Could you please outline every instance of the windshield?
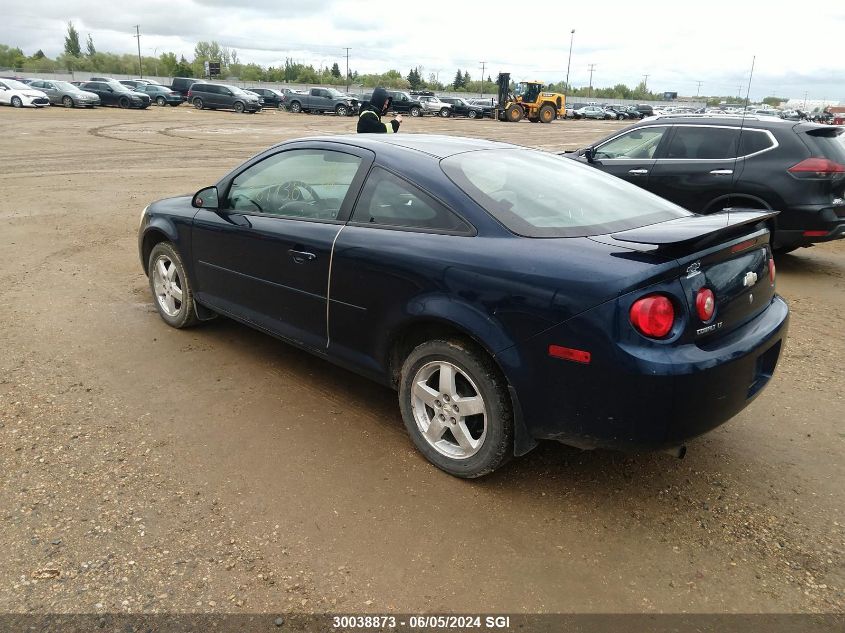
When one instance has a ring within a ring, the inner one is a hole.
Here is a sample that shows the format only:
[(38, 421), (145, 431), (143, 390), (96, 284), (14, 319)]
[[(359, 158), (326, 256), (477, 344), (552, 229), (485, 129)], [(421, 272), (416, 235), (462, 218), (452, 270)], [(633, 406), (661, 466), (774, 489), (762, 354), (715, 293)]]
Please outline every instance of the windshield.
[(328, 89), (328, 91), (331, 97), (336, 98), (340, 98), (344, 96), (343, 93), (339, 92), (338, 90), (332, 89)]
[(466, 152), (444, 159), (441, 166), (446, 175), (482, 207), (514, 233), (529, 237), (574, 237), (606, 234), (691, 215), (683, 209), (634, 185), (567, 158), (558, 157), (531, 150), (511, 150), (507, 149)]
[(5, 79), (1, 81), (11, 89), (18, 90), (32, 89), (28, 86), (18, 81), (9, 79)]
[(56, 87), (56, 88), (61, 90), (68, 91), (78, 91), (81, 89), (68, 82), (62, 81), (54, 81), (52, 82)]
[(225, 86), (227, 87), (231, 90), (233, 94), (238, 95), (246, 95), (245, 91), (237, 87), (233, 86)]
[(118, 82), (113, 82), (109, 81), (111, 82), (106, 82), (109, 87), (113, 88), (115, 92), (132, 92), (134, 90)]

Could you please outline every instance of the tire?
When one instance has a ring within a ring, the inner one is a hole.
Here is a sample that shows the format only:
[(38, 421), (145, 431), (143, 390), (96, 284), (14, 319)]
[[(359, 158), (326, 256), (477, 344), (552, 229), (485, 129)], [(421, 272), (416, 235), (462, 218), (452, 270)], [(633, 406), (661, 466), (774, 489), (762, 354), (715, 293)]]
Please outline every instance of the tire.
[(538, 116), (540, 122), (545, 123), (551, 123), (556, 117), (556, 112), (553, 106), (549, 105), (545, 105), (540, 108)]
[(294, 113), (298, 113), (302, 112), (302, 108), (301, 103), (297, 101), (293, 101), (290, 105), (290, 111)]
[(70, 96), (66, 96), (62, 98), (62, 103), (65, 108), (71, 108), (75, 107), (75, 104), (73, 100)]
[[(513, 412), (506, 383), (489, 355), (460, 340), (431, 340), (416, 347), (404, 361), (400, 375), (399, 402), (404, 424), (415, 446), (435, 466), (456, 477), (475, 478), (491, 473), (509, 460), (513, 453)], [(480, 412), (462, 417), (460, 410), (470, 406)]]
[(478, 118), (478, 114), (477, 111), (474, 110), (470, 110), (467, 114), (468, 118), (473, 119)]
[(195, 108), (199, 110), (200, 110), (204, 109), (204, 105), (202, 99), (200, 98), (195, 98), (192, 103)]
[(167, 101), (166, 100), (163, 96), (160, 96), (156, 98), (156, 104), (161, 107), (163, 107), (167, 105)]
[(335, 114), (338, 116), (344, 116), (344, 117), (349, 115), (349, 110), (346, 105), (340, 104), (336, 106), (335, 110)]
[(19, 97), (15, 96), (11, 98), (11, 105), (16, 108), (20, 108), (24, 106), (23, 105), (22, 101)]
[(410, 110), (410, 115), (413, 117), (418, 117), (422, 115), (422, 110), (418, 107), (412, 107)]
[(152, 249), (148, 262), (148, 272), (150, 288), (155, 305), (162, 319), (170, 326), (179, 329), (193, 326), (198, 322), (191, 285), (185, 272), (184, 265), (179, 254), (170, 242), (160, 242)]
[(245, 110), (245, 106), (243, 102), (238, 101), (233, 104), (233, 108), (235, 112), (239, 114), (243, 114)]
[(125, 97), (124, 97), (119, 100), (118, 104), (120, 108), (127, 109), (131, 107), (131, 103), (129, 99)]
[(517, 122), (521, 121), (524, 116), (524, 113), (521, 107), (515, 104), (510, 105), (505, 112), (507, 121), (512, 122)]
[(450, 117), (451, 113), (451, 111), (447, 108), (442, 108), (439, 113), (441, 117), (446, 118)]

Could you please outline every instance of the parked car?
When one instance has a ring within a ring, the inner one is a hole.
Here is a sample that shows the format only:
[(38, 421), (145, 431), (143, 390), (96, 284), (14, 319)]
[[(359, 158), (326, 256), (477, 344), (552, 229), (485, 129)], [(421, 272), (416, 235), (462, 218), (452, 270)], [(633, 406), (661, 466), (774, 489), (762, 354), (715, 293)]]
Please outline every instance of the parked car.
[(24, 107), (33, 107), (38, 108), (45, 107), (50, 105), (50, 101), (46, 94), (23, 83), (12, 79), (0, 79), (0, 104), (10, 105), (17, 108)]
[(775, 291), (775, 271), (764, 223), (774, 214), (766, 211), (735, 212), (707, 221), (677, 206), (591, 168), (546, 153), (483, 140), (406, 134), (326, 137), (289, 141), (268, 149), (194, 195), (152, 202), (142, 213), (138, 239), (140, 257), (160, 317), (171, 327), (184, 328), (221, 313), (398, 390), (401, 415), (413, 443), (434, 465), (458, 477), (478, 477), (531, 450), (540, 439), (552, 439), (584, 448), (666, 448), (680, 455), (684, 442), (724, 423), (760, 394), (775, 370), (788, 329), (788, 308)]
[(452, 105), (440, 100), (440, 98), (434, 95), (421, 95), (416, 97), (416, 98), (423, 106), (425, 113), (443, 117), (448, 117), (452, 115)]
[(642, 187), (693, 212), (709, 214), (732, 208), (752, 208), (780, 211), (779, 215), (769, 220), (775, 249), (785, 253), (799, 247), (845, 237), (845, 142), (845, 129), (812, 123), (795, 123), (766, 116), (708, 116), (670, 115), (647, 119), (568, 156)]
[(637, 104), (635, 107), (637, 111), (641, 113), (644, 116), (641, 118), (652, 116), (654, 115), (654, 109), (651, 105), (647, 104)]
[(194, 78), (174, 77), (171, 83), (171, 90), (178, 92), (187, 99), (188, 93), (192, 85), (200, 80)]
[(596, 105), (588, 105), (573, 111), (573, 117), (577, 119), (596, 119), (603, 120), (613, 118), (615, 118), (615, 113), (612, 115), (603, 108)]
[(610, 118), (614, 118), (617, 120), (623, 120), (628, 118), (627, 114), (623, 110), (621, 107), (610, 106), (606, 106), (604, 109), (606, 114), (608, 114)]
[(100, 100), (102, 106), (116, 106), (122, 108), (134, 108), (145, 109), (149, 107), (151, 103), (149, 95), (139, 93), (123, 85), (116, 81), (90, 81), (79, 86), (82, 90), (96, 94)]
[(452, 113), (457, 116), (465, 116), (472, 119), (479, 119), (484, 117), (484, 108), (480, 106), (470, 104), (466, 99), (459, 97), (441, 97), (441, 101), (450, 104), (452, 107)]
[(87, 107), (92, 108), (100, 104), (100, 98), (94, 93), (82, 90), (78, 87), (68, 82), (55, 80), (30, 79), (27, 84), (30, 87), (44, 92), (52, 105), (62, 105), (69, 108), (76, 107)]
[(233, 85), (198, 82), (191, 85), (186, 98), (196, 109), (231, 109), (238, 113), (254, 113), (262, 109), (258, 95), (248, 93)]
[(412, 97), (405, 92), (388, 90), (388, 94), (391, 98), (391, 110), (397, 113), (406, 113), (413, 117), (422, 116), (425, 111), (421, 102), (416, 98)]
[(256, 94), (264, 100), (262, 105), (276, 108), (280, 108), (284, 99), (284, 95), (279, 91), (274, 89), (249, 87), (248, 90)]
[(160, 106), (164, 106), (168, 105), (175, 107), (180, 105), (187, 99), (178, 92), (168, 87), (157, 84), (140, 84), (135, 89), (136, 92), (142, 93), (148, 95), (153, 102)]
[(333, 112), (339, 116), (351, 116), (358, 112), (359, 105), (358, 100), (350, 96), (330, 88), (311, 88), (307, 94), (290, 94), (286, 102), (290, 111), (295, 113), (302, 112)]

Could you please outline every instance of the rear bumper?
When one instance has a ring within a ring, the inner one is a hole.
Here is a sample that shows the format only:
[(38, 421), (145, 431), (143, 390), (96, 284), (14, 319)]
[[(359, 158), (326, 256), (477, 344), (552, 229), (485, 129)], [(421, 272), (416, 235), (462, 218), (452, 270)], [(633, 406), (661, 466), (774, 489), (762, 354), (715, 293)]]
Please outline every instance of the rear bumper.
[(773, 242), (776, 248), (803, 246), (845, 238), (845, 205), (805, 205), (790, 208), (782, 212), (778, 218), (778, 223)]
[[(775, 296), (768, 308), (751, 321), (712, 344), (669, 345), (659, 349), (621, 345), (610, 341), (606, 324), (612, 322), (613, 302), (595, 309), (598, 313), (584, 315), (535, 337), (517, 350), (511, 347), (498, 358), (518, 396), (528, 434), (535, 439), (551, 439), (582, 448), (609, 448), (621, 450), (653, 450), (676, 446), (719, 426), (737, 414), (759, 395), (772, 376), (785, 343), (789, 320), (788, 307), (781, 297)], [(588, 365), (548, 357), (548, 345), (569, 345), (590, 351), (592, 358)]]

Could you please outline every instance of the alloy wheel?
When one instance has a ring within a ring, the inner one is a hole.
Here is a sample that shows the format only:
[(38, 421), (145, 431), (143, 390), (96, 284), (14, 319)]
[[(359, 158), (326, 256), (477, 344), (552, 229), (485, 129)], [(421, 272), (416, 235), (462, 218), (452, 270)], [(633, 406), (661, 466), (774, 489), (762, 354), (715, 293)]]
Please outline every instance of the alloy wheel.
[(152, 269), (154, 293), (159, 306), (165, 314), (171, 317), (177, 316), (182, 306), (183, 298), (182, 282), (175, 264), (167, 255), (161, 255), (156, 260)]

